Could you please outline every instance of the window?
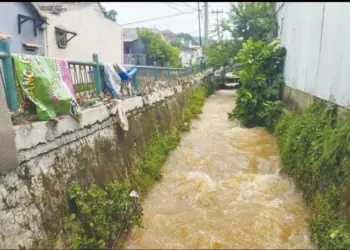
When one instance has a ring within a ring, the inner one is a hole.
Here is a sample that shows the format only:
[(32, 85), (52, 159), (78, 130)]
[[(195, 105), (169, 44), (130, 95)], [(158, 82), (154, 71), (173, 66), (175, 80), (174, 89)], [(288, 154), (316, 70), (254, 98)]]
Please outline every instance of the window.
[(67, 33), (63, 31), (59, 30), (56, 30), (55, 33), (56, 37), (56, 41), (59, 48), (64, 49), (67, 47)]
[[(62, 28), (56, 26), (55, 29), (56, 42), (58, 46), (58, 48), (63, 49), (64, 49), (67, 47), (67, 43), (76, 36), (77, 36), (77, 33), (70, 31), (62, 27)], [(68, 35), (71, 35), (69, 39), (68, 36)]]

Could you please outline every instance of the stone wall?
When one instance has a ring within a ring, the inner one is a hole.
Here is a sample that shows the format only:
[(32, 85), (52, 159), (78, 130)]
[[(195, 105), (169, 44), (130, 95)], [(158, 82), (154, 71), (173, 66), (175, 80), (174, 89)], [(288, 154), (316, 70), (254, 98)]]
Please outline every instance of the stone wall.
[(117, 118), (109, 113), (108, 107), (102, 106), (84, 110), (82, 122), (78, 123), (68, 115), (60, 121), (39, 122), (23, 125), (15, 126), (17, 151), (18, 155), (18, 167), (0, 176), (0, 244), (0, 248), (39, 247), (49, 247), (53, 244), (51, 240), (56, 238), (62, 227), (62, 219), (67, 213), (67, 190), (73, 184), (78, 183), (84, 187), (88, 187), (94, 184), (103, 184), (113, 179), (127, 182), (133, 170), (134, 162), (141, 160), (147, 150), (151, 137), (151, 131), (156, 127), (154, 119), (158, 122), (161, 133), (165, 133), (177, 124), (187, 104), (188, 95), (197, 83), (191, 80), (172, 88), (164, 89), (143, 97), (139, 96), (124, 100), (121, 104), (128, 117), (129, 131), (124, 131), (119, 127)]

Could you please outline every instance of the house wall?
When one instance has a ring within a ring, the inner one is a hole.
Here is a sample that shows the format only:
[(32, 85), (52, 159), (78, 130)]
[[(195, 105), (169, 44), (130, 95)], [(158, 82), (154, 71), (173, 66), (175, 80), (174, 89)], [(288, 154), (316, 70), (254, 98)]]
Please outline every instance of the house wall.
[(181, 60), (182, 64), (183, 67), (187, 67), (196, 63), (197, 56), (195, 55), (197, 54), (195, 50), (183, 49), (182, 49), (180, 53)]
[[(37, 35), (35, 38), (34, 33), (33, 22), (29, 20), (21, 25), (21, 34), (18, 33), (18, 19), (17, 15), (20, 14), (31, 17), (39, 19), (39, 16), (29, 3), (25, 2), (0, 2), (0, 32), (8, 33), (12, 35), (13, 37), (9, 39), (10, 48), (12, 53), (30, 54), (39, 55), (43, 55), (44, 51), (44, 32), (37, 28)], [(35, 52), (29, 52), (24, 50), (23, 46), (23, 42), (30, 42), (40, 44), (42, 47)]]
[(132, 56), (135, 60), (137, 64), (142, 65), (153, 65), (154, 60), (152, 59), (154, 58), (149, 58), (146, 54), (145, 50), (145, 46), (141, 40), (139, 38), (138, 40), (131, 42), (129, 46), (130, 48), (130, 53), (134, 56)]
[[(279, 36), (282, 44), (287, 50), (285, 63), (284, 76), (286, 84), (285, 91), (288, 95), (283, 97), (288, 98), (287, 102), (309, 102), (301, 96), (314, 96), (337, 104), (346, 108), (350, 108), (350, 84), (349, 86), (350, 72), (347, 67), (350, 63), (350, 34), (349, 30), (350, 16), (350, 4), (330, 2), (315, 2), (311, 3), (299, 2), (285, 2), (284, 5), (279, 2), (277, 6), (278, 12)], [(299, 91), (306, 94), (298, 95)], [(298, 97), (297, 101), (294, 97)]]
[(141, 40), (139, 39), (135, 41), (134, 40), (131, 44), (130, 42), (130, 53), (133, 54), (145, 54), (145, 47)]
[[(87, 7), (79, 10), (74, 10), (62, 13), (60, 16), (53, 15), (49, 15), (49, 20), (50, 24), (47, 30), (47, 48), (48, 56), (78, 61), (92, 61), (92, 54), (97, 53), (101, 62), (123, 62), (123, 30), (122, 26), (104, 17), (102, 13), (96, 11), (94, 6), (91, 5)], [(58, 48), (55, 35), (55, 25), (59, 25), (63, 26), (69, 30), (77, 33), (78, 35), (68, 42), (67, 47), (63, 49)]]
[[(10, 49), (12, 53), (42, 55), (44, 52), (44, 33), (37, 28), (37, 35), (35, 38), (33, 27), (34, 25), (32, 21), (28, 21), (22, 24), (21, 29), (21, 34), (18, 33), (18, 19), (17, 15), (20, 14), (39, 19), (39, 16), (29, 3), (23, 2), (0, 2), (0, 32), (7, 33), (13, 36), (9, 40)], [(3, 75), (0, 75), (0, 136), (1, 140), (0, 153), (0, 175), (4, 174), (7, 171), (17, 166), (17, 154), (15, 144), (15, 135), (8, 107), (4, 89)], [(43, 47), (38, 48), (36, 52), (29, 52), (24, 50), (22, 42), (33, 42), (41, 45)], [(0, 74), (3, 74), (2, 65), (2, 60), (0, 60)]]

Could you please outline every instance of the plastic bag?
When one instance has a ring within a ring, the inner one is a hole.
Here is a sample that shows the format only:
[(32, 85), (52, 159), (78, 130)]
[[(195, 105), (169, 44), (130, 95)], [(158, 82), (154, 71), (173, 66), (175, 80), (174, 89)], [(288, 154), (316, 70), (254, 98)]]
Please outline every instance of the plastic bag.
[(52, 120), (58, 115), (65, 115), (70, 114), (79, 121), (81, 118), (81, 112), (79, 107), (74, 98), (74, 93), (71, 93), (65, 80), (71, 76), (65, 72), (61, 73), (61, 69), (65, 67), (64, 65), (58, 66), (56, 60), (53, 58), (37, 56), (23, 55), (14, 55), (15, 75), (21, 87), (27, 96), (36, 106), (36, 110), (39, 120)]

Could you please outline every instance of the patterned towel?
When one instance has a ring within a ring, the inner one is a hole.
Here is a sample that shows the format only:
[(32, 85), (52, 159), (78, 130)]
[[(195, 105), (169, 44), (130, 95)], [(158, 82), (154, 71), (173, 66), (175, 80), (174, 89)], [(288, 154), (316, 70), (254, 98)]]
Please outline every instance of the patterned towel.
[(121, 80), (119, 76), (115, 70), (113, 64), (109, 63), (110, 64), (104, 64), (104, 73), (106, 85), (108, 90), (112, 93), (113, 97), (118, 98), (118, 93), (120, 93), (121, 85)]

